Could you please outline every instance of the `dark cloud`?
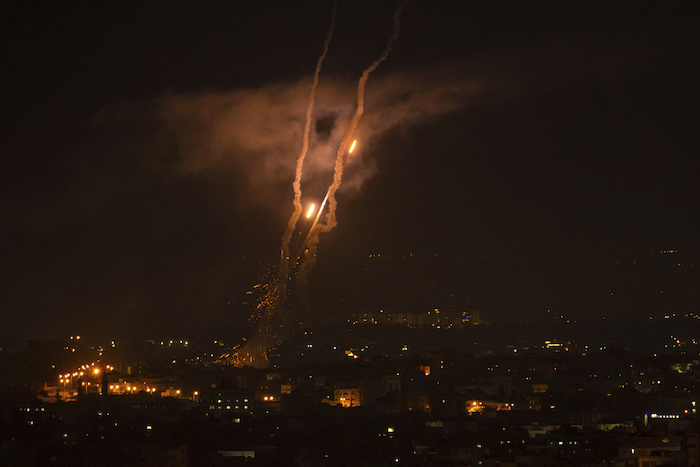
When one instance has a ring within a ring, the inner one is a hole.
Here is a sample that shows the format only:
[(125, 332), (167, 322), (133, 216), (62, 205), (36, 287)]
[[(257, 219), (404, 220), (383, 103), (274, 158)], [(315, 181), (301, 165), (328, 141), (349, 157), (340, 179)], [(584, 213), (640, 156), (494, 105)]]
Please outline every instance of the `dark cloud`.
[(333, 114), (323, 116), (319, 116), (316, 120), (315, 126), (315, 130), (317, 137), (320, 141), (324, 141), (329, 138), (336, 124), (336, 116)]

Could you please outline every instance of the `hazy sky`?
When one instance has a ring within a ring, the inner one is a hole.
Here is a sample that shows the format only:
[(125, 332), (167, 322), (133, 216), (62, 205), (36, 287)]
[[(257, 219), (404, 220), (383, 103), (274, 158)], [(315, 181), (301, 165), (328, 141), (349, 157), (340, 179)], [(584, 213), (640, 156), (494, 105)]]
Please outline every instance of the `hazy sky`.
[[(605, 265), (648, 258), (649, 253), (678, 248), (686, 263), (697, 257), (700, 234), (699, 136), (700, 8), (696, 2), (461, 2), (413, 0), (403, 11), (400, 35), (388, 57), (368, 78), (364, 113), (356, 133), (359, 144), (338, 191), (338, 227), (321, 238), (313, 288), (318, 312), (340, 314), (375, 305), (356, 297), (380, 297), (390, 306), (430, 306), (419, 284), (444, 283), (453, 305), (505, 318), (537, 313), (550, 301), (564, 307), (616, 277)], [(288, 2), (101, 2), (91, 5), (19, 2), (1, 7), (3, 134), (0, 203), (3, 227), (0, 231), (0, 343), (81, 333), (120, 336), (244, 329), (247, 317), (246, 292), (278, 260), (281, 234), (292, 210), (292, 187), (312, 75), (330, 23), (332, 2), (309, 0)], [(391, 33), (395, 2), (339, 1), (336, 27), (321, 74), (302, 186), (304, 203), (320, 201), (331, 181), (335, 150), (355, 106), (359, 74), (378, 57)], [(657, 277), (626, 281), (627, 295), (655, 286)], [(366, 261), (374, 253), (390, 258), (390, 266)], [(399, 258), (412, 254), (434, 259), (409, 263)], [(512, 291), (530, 286), (534, 299)], [(628, 312), (629, 301), (606, 312)], [(697, 289), (684, 300), (698, 301)]]

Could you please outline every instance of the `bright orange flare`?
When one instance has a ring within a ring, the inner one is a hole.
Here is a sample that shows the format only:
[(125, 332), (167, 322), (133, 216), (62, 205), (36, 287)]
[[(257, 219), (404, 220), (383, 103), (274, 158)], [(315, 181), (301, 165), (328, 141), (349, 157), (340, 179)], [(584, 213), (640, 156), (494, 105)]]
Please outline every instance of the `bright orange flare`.
[(351, 145), (348, 152), (350, 155), (353, 152), (356, 146), (357, 142), (357, 140), (354, 140)]
[(313, 214), (315, 210), (315, 205), (316, 204), (312, 203), (307, 212), (306, 217), (307, 219), (311, 217)]

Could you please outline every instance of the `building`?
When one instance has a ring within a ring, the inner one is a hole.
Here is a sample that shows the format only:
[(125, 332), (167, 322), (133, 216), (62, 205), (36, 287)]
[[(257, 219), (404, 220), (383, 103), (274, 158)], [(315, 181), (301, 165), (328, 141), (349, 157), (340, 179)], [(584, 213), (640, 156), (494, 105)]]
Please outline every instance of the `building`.
[(362, 404), (361, 396), (361, 392), (359, 387), (351, 387), (349, 388), (335, 388), (334, 393), (334, 403), (341, 406), (345, 408), (361, 406)]
[(678, 436), (629, 436), (620, 439), (618, 445), (618, 460), (622, 462), (627, 466), (653, 467), (664, 465), (685, 465), (685, 460), (686, 454), (682, 448), (683, 438)]
[(207, 416), (228, 420), (234, 423), (240, 423), (241, 418), (253, 416), (254, 412), (254, 398), (252, 393), (248, 389), (240, 388), (226, 388), (218, 387), (204, 389), (200, 391), (199, 400)]

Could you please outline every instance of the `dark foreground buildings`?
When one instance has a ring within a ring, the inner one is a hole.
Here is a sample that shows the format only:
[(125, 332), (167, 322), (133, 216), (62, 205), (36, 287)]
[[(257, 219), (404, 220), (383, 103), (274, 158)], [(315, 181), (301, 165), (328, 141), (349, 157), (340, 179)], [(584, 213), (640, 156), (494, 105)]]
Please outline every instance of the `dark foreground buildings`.
[(547, 339), (536, 345), (521, 342), (505, 345), (506, 351), (496, 353), (480, 344), (473, 353), (450, 347), (425, 349), (407, 340), (395, 340), (393, 353), (384, 351), (368, 337), (341, 343), (342, 334), (335, 334), (336, 346), (309, 330), (280, 350), (278, 360), (265, 370), (220, 366), (193, 345), (172, 341), (154, 342), (120, 354), (100, 347), (101, 358), (78, 365), (65, 355), (56, 360), (54, 344), (44, 360), (37, 345), (25, 353), (0, 353), (0, 466), (168, 466), (285, 465), (546, 466), (700, 466), (700, 419), (697, 412), (700, 399), (700, 358), (692, 342), (678, 341), (664, 353), (645, 354), (561, 339)]

